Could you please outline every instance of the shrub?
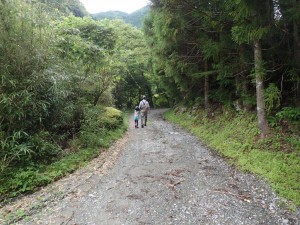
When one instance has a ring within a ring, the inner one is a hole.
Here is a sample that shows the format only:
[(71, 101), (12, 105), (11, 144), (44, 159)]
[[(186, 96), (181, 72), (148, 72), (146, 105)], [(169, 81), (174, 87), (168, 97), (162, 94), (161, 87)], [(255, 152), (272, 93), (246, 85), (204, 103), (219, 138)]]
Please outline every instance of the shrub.
[(107, 107), (95, 106), (87, 111), (86, 114), (85, 119), (81, 128), (79, 140), (80, 144), (84, 147), (96, 147), (103, 146), (105, 137), (109, 131), (117, 129), (123, 122), (123, 116), (122, 112), (116, 109), (111, 107)]
[[(76, 148), (77, 151), (70, 152), (55, 161), (46, 164), (39, 161), (35, 163), (29, 162), (27, 166), (12, 167), (8, 167), (0, 173), (0, 202), (5, 201), (5, 198), (18, 196), (22, 193), (26, 193), (35, 191), (39, 187), (46, 185), (83, 166), (89, 161), (101, 153), (103, 149), (102, 147), (109, 147), (111, 143), (121, 137), (128, 125), (124, 121), (122, 112), (112, 108), (105, 108), (97, 106), (90, 109), (86, 113), (86, 119), (83, 123), (83, 128), (78, 139), (74, 139), (71, 144), (71, 148)], [(40, 154), (44, 154), (47, 149), (50, 149), (54, 146), (48, 146), (49, 144), (43, 142), (49, 138), (49, 134), (44, 132), (36, 136), (35, 136), (30, 140), (41, 147)], [(107, 127), (103, 127), (102, 118), (110, 121), (108, 117), (114, 118), (115, 123), (119, 124), (115, 129), (111, 129), (112, 126)]]
[(284, 119), (292, 121), (296, 121), (298, 120), (299, 122), (300, 118), (300, 108), (298, 107), (299, 108), (288, 107), (284, 107), (282, 110), (277, 113), (276, 112), (276, 117), (281, 120)]

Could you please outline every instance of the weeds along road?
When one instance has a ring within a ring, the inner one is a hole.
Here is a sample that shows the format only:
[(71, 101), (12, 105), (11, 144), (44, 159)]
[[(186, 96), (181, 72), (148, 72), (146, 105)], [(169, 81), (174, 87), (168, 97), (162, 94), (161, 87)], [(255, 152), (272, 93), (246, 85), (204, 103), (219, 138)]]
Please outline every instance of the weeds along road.
[[(59, 224), (134, 225), (160, 225), (237, 224), (261, 225), (288, 224), (299, 224), (299, 211), (292, 213), (279, 207), (280, 200), (271, 190), (268, 184), (253, 175), (242, 173), (231, 167), (221, 158), (201, 144), (198, 139), (179, 128), (163, 120), (162, 114), (165, 110), (151, 110), (148, 126), (144, 128), (135, 129), (133, 119), (130, 120), (130, 127), (125, 137), (101, 156), (90, 163), (90, 165), (32, 195), (25, 198), (19, 202), (19, 206), (27, 217), (13, 224)], [(17, 210), (18, 206), (14, 204), (10, 210)]]

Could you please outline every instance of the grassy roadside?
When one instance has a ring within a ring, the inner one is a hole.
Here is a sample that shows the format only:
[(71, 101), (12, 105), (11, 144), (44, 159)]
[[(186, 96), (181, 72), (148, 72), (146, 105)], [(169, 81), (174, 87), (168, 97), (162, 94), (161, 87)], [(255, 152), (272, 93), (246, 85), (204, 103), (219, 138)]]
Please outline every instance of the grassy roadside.
[(85, 165), (94, 158), (101, 154), (106, 148), (110, 147), (113, 142), (122, 137), (122, 136), (128, 127), (128, 114), (124, 113), (112, 108), (107, 108), (106, 110), (91, 112), (89, 116), (90, 120), (86, 121), (79, 136), (75, 139), (71, 141), (69, 152), (64, 154), (58, 159), (49, 164), (32, 164), (20, 167), (9, 168), (0, 175), (0, 206), (3, 205), (13, 197), (17, 197), (25, 193), (29, 193), (33, 192), (39, 188), (59, 179)]
[(239, 167), (240, 169), (257, 174), (268, 180), (272, 187), (282, 198), (288, 200), (288, 206), (292, 209), (300, 206), (300, 184), (299, 180), (300, 176), (300, 140), (296, 136), (284, 134), (278, 130), (272, 130), (270, 136), (264, 140), (259, 140), (257, 137), (259, 133), (256, 123), (256, 119), (254, 115), (246, 114), (236, 114), (232, 113), (222, 114), (217, 114), (212, 118), (208, 119), (204, 111), (176, 113), (173, 109), (164, 114), (166, 119), (183, 127), (201, 139), (202, 142), (214, 149), (220, 154), (227, 158), (229, 162)]

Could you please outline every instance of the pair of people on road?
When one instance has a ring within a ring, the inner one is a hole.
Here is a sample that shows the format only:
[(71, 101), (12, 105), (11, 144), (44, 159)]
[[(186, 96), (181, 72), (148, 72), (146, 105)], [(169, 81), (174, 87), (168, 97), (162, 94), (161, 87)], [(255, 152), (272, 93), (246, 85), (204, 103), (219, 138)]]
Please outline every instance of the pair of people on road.
[(135, 109), (134, 114), (135, 128), (139, 128), (138, 127), (139, 116), (141, 119), (141, 127), (144, 128), (147, 124), (147, 120), (148, 112), (150, 111), (150, 107), (149, 103), (146, 99), (146, 96), (143, 96), (141, 102), (140, 100), (139, 106), (136, 106)]

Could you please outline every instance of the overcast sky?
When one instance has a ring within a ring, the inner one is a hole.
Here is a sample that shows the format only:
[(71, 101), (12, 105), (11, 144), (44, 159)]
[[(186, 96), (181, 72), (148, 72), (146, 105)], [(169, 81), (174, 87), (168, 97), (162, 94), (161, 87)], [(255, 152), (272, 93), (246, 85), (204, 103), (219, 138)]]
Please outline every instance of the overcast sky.
[(80, 0), (83, 4), (89, 13), (93, 13), (104, 12), (112, 10), (116, 10), (128, 13), (131, 13), (138, 9), (139, 9), (147, 5), (150, 2), (147, 0)]

